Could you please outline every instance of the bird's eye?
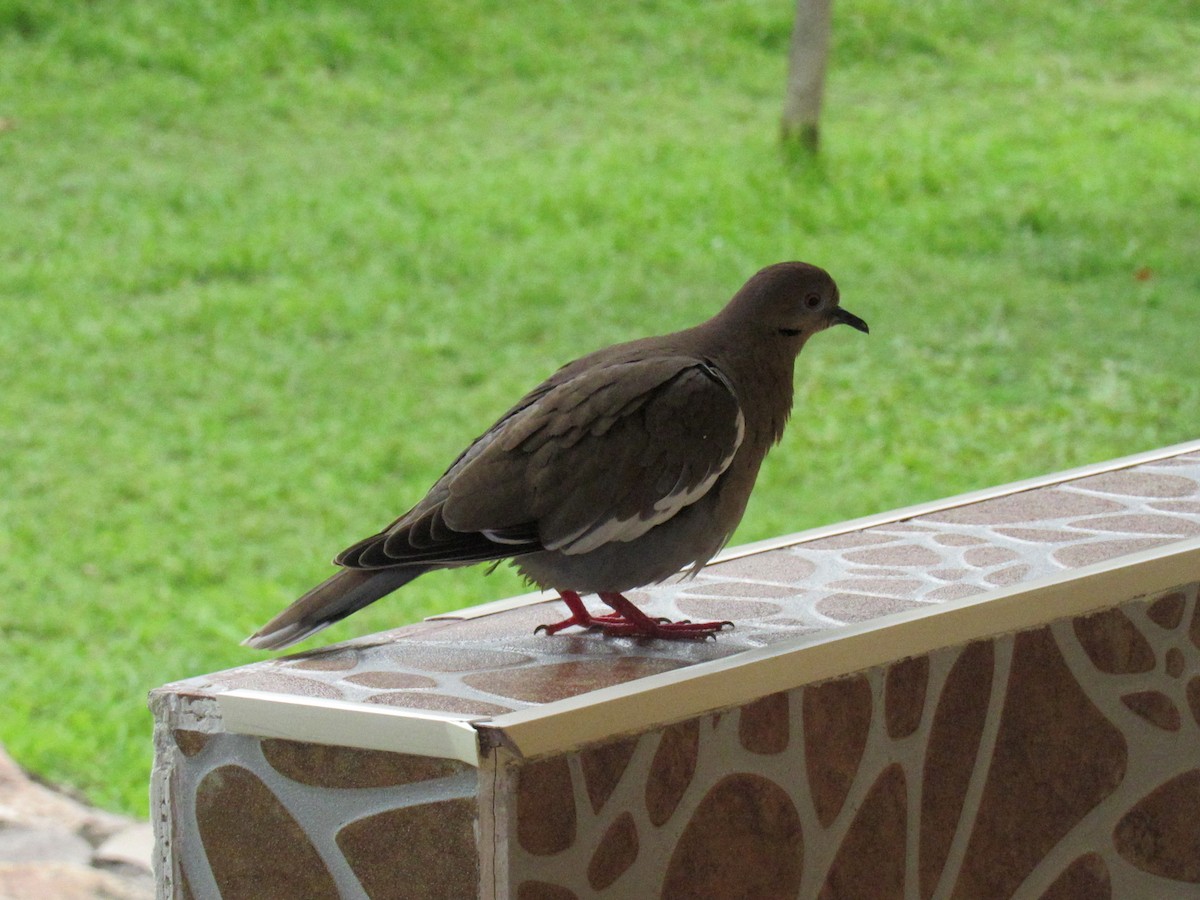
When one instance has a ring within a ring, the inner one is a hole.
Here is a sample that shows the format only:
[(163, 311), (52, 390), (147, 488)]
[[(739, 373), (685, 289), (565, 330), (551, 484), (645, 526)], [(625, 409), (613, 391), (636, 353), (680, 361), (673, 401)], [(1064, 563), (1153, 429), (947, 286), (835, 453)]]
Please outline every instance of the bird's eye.
[(821, 297), (816, 294), (809, 294), (804, 299), (804, 304), (807, 309), (816, 309), (821, 303)]

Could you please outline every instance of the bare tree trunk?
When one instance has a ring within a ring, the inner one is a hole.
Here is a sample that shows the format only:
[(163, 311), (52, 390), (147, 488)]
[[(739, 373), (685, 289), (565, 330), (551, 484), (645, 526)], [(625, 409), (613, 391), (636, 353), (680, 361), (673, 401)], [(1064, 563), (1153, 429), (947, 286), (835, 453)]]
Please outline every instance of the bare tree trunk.
[(786, 97), (781, 122), (781, 136), (784, 144), (795, 144), (815, 154), (819, 144), (819, 122), (823, 96), (831, 27), (831, 0), (797, 0), (795, 22), (791, 39)]

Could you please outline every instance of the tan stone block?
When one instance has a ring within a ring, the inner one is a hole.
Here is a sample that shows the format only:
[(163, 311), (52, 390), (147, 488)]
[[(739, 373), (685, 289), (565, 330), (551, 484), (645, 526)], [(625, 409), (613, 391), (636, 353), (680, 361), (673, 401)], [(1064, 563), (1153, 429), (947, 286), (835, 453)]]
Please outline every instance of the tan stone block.
[(799, 816), (786, 791), (773, 782), (753, 774), (735, 774), (724, 777), (705, 796), (681, 836), (668, 865), (660, 900), (695, 900), (699, 898), (755, 898), (759, 900), (795, 900), (799, 892), (803, 861), (803, 840)]
[(519, 845), (532, 855), (552, 855), (573, 846), (576, 838), (576, 810), (569, 766), (565, 757), (557, 757), (525, 764), (519, 769), (516, 792), (517, 834)]
[(339, 895), (331, 875), (300, 825), (267, 787), (250, 771), (235, 765), (224, 765), (208, 773), (198, 786), (195, 800), (196, 818), (205, 853), (223, 900), (293, 900), (298, 896), (309, 900), (337, 900)]
[(337, 844), (371, 900), (465, 900), (476, 897), (479, 891), (478, 856), (474, 834), (475, 800), (464, 798), (401, 808), (369, 816), (346, 825), (337, 835)]
[(869, 732), (872, 715), (871, 690), (866, 678), (862, 676), (853, 676), (803, 688), (802, 709), (807, 775), (815, 809), (822, 825), (827, 827), (835, 820), (856, 777)]
[(694, 774), (699, 752), (699, 723), (695, 720), (670, 726), (663, 730), (656, 753), (647, 777), (645, 800), (650, 820), (656, 827), (665, 824), (671, 817), (691, 782)]

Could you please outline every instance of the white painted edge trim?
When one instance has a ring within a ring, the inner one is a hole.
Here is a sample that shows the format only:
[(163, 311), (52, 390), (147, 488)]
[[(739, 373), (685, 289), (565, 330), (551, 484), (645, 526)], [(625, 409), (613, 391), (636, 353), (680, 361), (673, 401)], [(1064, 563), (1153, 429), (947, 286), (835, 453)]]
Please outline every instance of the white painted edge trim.
[(886, 616), (671, 671), (477, 722), (486, 747), (501, 746), (524, 758), (568, 751), (624, 733), (636, 733), (726, 708), (735, 707), (770, 694), (829, 679), (974, 640), (1018, 631), (1093, 612), (1200, 579), (1200, 537), (1133, 554), (1001, 590)]
[(479, 735), (472, 724), (479, 718), (448, 713), (427, 714), (377, 705), (242, 689), (236, 689), (215, 696), (226, 732), (364, 749), (398, 752), (460, 761), (478, 767), (480, 763)]
[[(717, 555), (709, 565), (784, 548), (816, 540), (885, 525), (1026, 491), (1200, 451), (1200, 439), (1120, 458), (979, 490), (806, 530), (730, 548)], [(426, 621), (447, 621), (467, 620), (558, 599), (556, 591), (542, 591), (511, 597), (428, 617)]]

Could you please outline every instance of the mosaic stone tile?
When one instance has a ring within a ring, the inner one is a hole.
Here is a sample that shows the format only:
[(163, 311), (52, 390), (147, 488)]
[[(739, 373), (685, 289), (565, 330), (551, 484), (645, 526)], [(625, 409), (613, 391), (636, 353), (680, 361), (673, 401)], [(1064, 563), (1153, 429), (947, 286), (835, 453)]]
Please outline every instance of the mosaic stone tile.
[(636, 861), (639, 849), (637, 829), (633, 817), (628, 811), (616, 818), (605, 833), (590, 861), (587, 872), (588, 883), (594, 890), (601, 891), (614, 884)]
[(1181, 624), (1186, 605), (1186, 598), (1183, 592), (1173, 592), (1152, 603), (1147, 610), (1148, 617), (1161, 627), (1168, 630), (1175, 629)]
[(807, 775), (818, 819), (823, 826), (829, 826), (840, 811), (856, 774), (865, 747), (873, 712), (870, 687), (864, 677), (854, 676), (803, 689), (802, 707)]
[[(370, 900), (456, 900), (476, 896), (478, 889), (478, 870), (472, 863), (477, 857), (473, 828), (476, 806), (474, 799), (460, 799), (389, 810), (354, 821), (338, 830), (336, 842)], [(395, 863), (402, 859), (406, 862), (401, 867)]]
[(894, 663), (887, 669), (885, 700), (885, 719), (888, 736), (894, 740), (909, 736), (919, 727), (924, 709), (929, 676), (929, 659), (926, 655)]
[(517, 787), (517, 838), (522, 848), (534, 855), (551, 855), (562, 851), (574, 844), (576, 829), (576, 810), (571, 777), (567, 761), (561, 757), (526, 765), (520, 770)]
[(828, 582), (828, 587), (851, 592), (880, 594), (886, 596), (906, 596), (914, 594), (923, 585), (919, 579), (903, 578), (859, 577)]
[(358, 674), (346, 676), (346, 681), (350, 683), (376, 689), (409, 689), (430, 688), (437, 687), (438, 683), (436, 679), (426, 676), (407, 673), (387, 671), (371, 671)]
[(1059, 548), (1053, 552), (1053, 559), (1067, 568), (1076, 568), (1099, 563), (1122, 556), (1156, 548), (1171, 542), (1169, 538), (1127, 538), (1116, 540), (1109, 540)]
[(1075, 619), (1073, 625), (1075, 634), (1093, 663), (1100, 671), (1111, 674), (1128, 674), (1152, 671), (1155, 664), (1155, 655), (1149, 642), (1137, 628), (1125, 612), (1119, 609), (1111, 609), (1092, 616)]
[(592, 660), (555, 663), (531, 669), (512, 669), (480, 675), (468, 675), (463, 678), (464, 683), (499, 696), (530, 702), (546, 703), (588, 691), (619, 684), (649, 675), (673, 670), (683, 665), (679, 661), (665, 658), (619, 658), (611, 660)]
[(1110, 494), (1139, 497), (1174, 498), (1189, 496), (1195, 494), (1196, 486), (1194, 479), (1168, 474), (1150, 473), (1133, 470), (1123, 470), (1083, 477), (1073, 482), (1074, 486), (1091, 491)]
[(1132, 711), (1157, 727), (1170, 731), (1179, 731), (1181, 724), (1180, 713), (1169, 697), (1159, 691), (1150, 690), (1129, 693), (1122, 696), (1122, 702)]
[(1008, 897), (1043, 856), (1121, 783), (1127, 764), (1126, 742), (1120, 730), (1108, 721), (1074, 679), (1048, 627), (1018, 634), (1014, 640), (1012, 668), (990, 767), (961, 872), (952, 897), (970, 900), (984, 896)]
[(927, 574), (931, 577), (941, 581), (953, 582), (958, 581), (969, 575), (969, 570), (962, 568), (946, 568), (944, 569), (935, 569), (929, 570)]
[(988, 574), (984, 579), (990, 584), (1001, 586), (1016, 584), (1026, 579), (1030, 572), (1030, 567), (1025, 565), (1014, 565)]
[(796, 898), (800, 888), (803, 853), (803, 839), (798, 812), (789, 796), (778, 784), (753, 774), (732, 774), (721, 780), (707, 793), (682, 834), (668, 865), (661, 896), (665, 900), (689, 900), (704, 897)]
[(260, 743), (264, 759), (278, 773), (296, 782), (310, 786), (340, 789), (365, 789), (400, 785), (446, 777), (466, 771), (469, 767), (457, 761), (390, 752), (331, 746), (278, 739), (265, 739)]
[(897, 538), (884, 533), (860, 531), (856, 531), (824, 538), (820, 538), (806, 543), (806, 549), (817, 550), (842, 550), (869, 547), (896, 542)]
[(984, 588), (970, 584), (953, 584), (927, 592), (923, 599), (927, 601), (947, 602), (984, 593)]
[[(484, 647), (447, 648), (443, 645), (410, 644), (389, 645), (381, 654), (391, 667), (400, 666), (405, 668), (438, 672), (462, 672), (513, 667), (527, 664), (534, 661), (534, 657), (523, 653)], [(447, 628), (451, 633), (458, 633), (458, 628)]]
[(1167, 650), (1164, 659), (1164, 668), (1168, 675), (1174, 678), (1178, 678), (1183, 674), (1186, 664), (1186, 659), (1180, 648), (1172, 647)]
[(842, 554), (848, 562), (877, 566), (898, 566), (921, 567), (936, 566), (940, 561), (940, 557), (934, 551), (915, 544), (900, 544), (853, 551)]
[(894, 764), (883, 771), (867, 795), (842, 842), (830, 868), (819, 896), (820, 900), (859, 897), (875, 900), (905, 900), (905, 878), (907, 803), (906, 781), (902, 766)]
[(1018, 541), (1042, 543), (1066, 543), (1075, 541), (1080, 538), (1080, 533), (1076, 530), (1041, 528), (1023, 528), (1011, 527), (994, 529), (998, 535), (1012, 538)]
[(289, 663), (289, 667), (305, 670), (322, 671), (344, 671), (354, 669), (359, 660), (359, 652), (352, 650), (342, 650), (332, 653), (318, 652), (293, 658)]
[(517, 895), (517, 900), (578, 900), (578, 895), (569, 889), (556, 885), (538, 881), (524, 881), (518, 886)]
[(317, 900), (338, 900), (339, 894), (331, 875), (303, 829), (269, 789), (250, 771), (235, 765), (226, 765), (211, 771), (199, 784), (196, 794), (196, 814), (199, 836), (223, 900), (290, 900), (299, 896)]
[(962, 556), (963, 560), (970, 566), (983, 568), (1001, 563), (1006, 563), (1018, 558), (1019, 554), (1015, 550), (1003, 547), (983, 546), (967, 550)]
[(495, 716), (511, 711), (513, 707), (447, 694), (427, 694), (404, 691), (374, 694), (364, 698), (364, 702), (387, 705), (411, 709), (421, 709), (482, 716)]
[(1200, 526), (1190, 519), (1176, 516), (1144, 514), (1126, 514), (1087, 518), (1070, 523), (1072, 527), (1105, 532), (1120, 532), (1132, 534), (1142, 534), (1187, 537), (1200, 534)]
[(767, 554), (757, 554), (739, 559), (713, 564), (705, 569), (704, 573), (714, 576), (752, 579), (757, 582), (776, 582), (787, 585), (803, 583), (814, 574), (817, 567), (809, 560), (784, 550)]
[(324, 698), (329, 699), (344, 699), (344, 694), (338, 687), (323, 681), (262, 669), (255, 671), (246, 672), (238, 670), (211, 676), (211, 680), (218, 685), (226, 684), (231, 687), (296, 696)]
[[(1163, 750), (1145, 742), (1167, 733), (1150, 725), (1135, 749), (1127, 749), (1122, 729), (1122, 684), (1148, 673), (1096, 669), (1076, 632), (1094, 638), (1105, 629), (1144, 633), (1153, 660), (1176, 646), (1194, 605), (1196, 585), (1184, 591), (1185, 613), (1176, 629), (1162, 629), (1148, 614), (1158, 597), (1128, 604), (1121, 615), (1033, 630), (946, 650), (848, 678), (789, 691), (789, 744), (780, 754), (755, 753), (743, 744), (742, 717), (750, 706), (693, 720), (697, 740), (679, 741), (680, 725), (646, 734), (630, 754), (619, 781), (652, 793), (663, 771), (661, 747), (673, 742), (687, 746), (687, 784), (672, 791), (674, 815), (652, 823), (648, 809), (629, 809), (639, 840), (637, 859), (608, 888), (612, 896), (627, 896), (633, 884), (647, 896), (759, 896), (754, 878), (741, 868), (748, 860), (737, 840), (721, 828), (761, 833), (770, 826), (740, 826), (753, 817), (722, 796), (729, 779), (760, 779), (788, 803), (753, 798), (756, 790), (739, 787), (739, 795), (784, 834), (798, 822), (796, 847), (786, 861), (795, 868), (781, 880), (777, 870), (761, 897), (1112, 897), (1108, 873), (1124, 856), (1153, 855), (1164, 875), (1147, 871), (1146, 878), (1169, 877), (1186, 884), (1188, 871), (1177, 867), (1191, 850), (1176, 813), (1157, 808), (1177, 795), (1190, 804), (1192, 788), (1183, 780), (1141, 787)], [(866, 707), (868, 721), (881, 720), (866, 731), (880, 741), (844, 765), (844, 798), (835, 812), (821, 812), (820, 783), (785, 762), (802, 744), (807, 758), (810, 747), (831, 744), (811, 697), (832, 712)], [(573, 889), (580, 897), (595, 889), (569, 860), (593, 858), (622, 809), (581, 819), (575, 844), (553, 857), (528, 857), (517, 863), (516, 878)], [(1097, 851), (1097, 828), (1116, 829), (1124, 821), (1125, 847)], [(1200, 772), (1200, 742), (1190, 741), (1178, 757), (1184, 772)], [(834, 700), (831, 692), (861, 683), (856, 700)], [(670, 853), (670, 863), (661, 877), (645, 860)], [(1166, 840), (1183, 849), (1169, 852), (1165, 863), (1152, 850)], [(895, 713), (899, 706), (921, 706), (921, 715)], [(1130, 643), (1127, 635), (1101, 643), (1119, 647)], [(759, 874), (764, 866), (755, 856), (745, 867)], [(911, 864), (918, 888), (912, 895), (907, 879)], [(1056, 870), (1044, 872), (1045, 860), (1061, 859)], [(750, 879), (749, 894), (729, 886)], [(888, 727), (888, 719), (909, 721), (903, 728)], [(1153, 886), (1136, 895), (1155, 896)]]
[[(933, 539), (937, 544), (949, 547), (976, 546), (985, 543), (984, 539), (980, 537), (968, 534), (956, 533), (936, 534)], [(988, 520), (985, 515), (984, 521)]]
[(790, 703), (787, 693), (776, 693), (762, 698), (741, 708), (738, 725), (740, 742), (743, 748), (753, 753), (765, 755), (783, 753), (789, 746)]
[(1189, 500), (1187, 501), (1167, 501), (1147, 504), (1150, 508), (1156, 511), (1194, 515), (1200, 513), (1200, 501)]
[(208, 735), (195, 731), (180, 729), (174, 729), (171, 734), (176, 745), (185, 756), (194, 756), (203, 751), (208, 742)]
[(1184, 773), (1158, 787), (1134, 806), (1119, 822), (1113, 836), (1114, 845), (1124, 859), (1141, 870), (1160, 877), (1190, 884), (1200, 884), (1200, 830), (1197, 826), (1196, 810), (1200, 810), (1200, 768)]
[(1112, 890), (1109, 872), (1102, 858), (1097, 853), (1089, 853), (1074, 860), (1038, 900), (1112, 900)]
[(746, 582), (711, 582), (707, 581), (690, 583), (681, 591), (681, 595), (687, 597), (691, 596), (749, 598), (786, 598), (794, 595), (796, 591), (794, 587)]
[(589, 800), (594, 812), (599, 812), (617, 786), (637, 747), (637, 739), (624, 739), (584, 749), (580, 753), (580, 761)]
[(980, 641), (966, 646), (958, 655), (936, 700), (923, 770), (919, 843), (919, 877), (921, 898), (930, 898), (942, 875), (951, 846), (961, 818), (986, 721), (995, 663), (995, 651), (992, 643)]
[(908, 601), (870, 595), (841, 592), (828, 595), (816, 605), (817, 610), (824, 616), (846, 623), (852, 623), (869, 621), (891, 613), (919, 608), (921, 604)]
[(662, 733), (651, 767), (645, 793), (645, 802), (651, 824), (661, 827), (670, 819), (691, 782), (695, 771), (699, 748), (699, 724), (696, 720), (667, 727)]
[(704, 619), (721, 621), (732, 620), (758, 619), (774, 615), (782, 611), (780, 604), (767, 603), (741, 599), (720, 600), (691, 597), (683, 597), (676, 600), (677, 607), (686, 616), (698, 619)]
[(949, 524), (986, 525), (1014, 525), (1018, 523), (1050, 519), (1063, 519), (1123, 511), (1124, 507), (1118, 501), (1069, 492), (1058, 487), (1030, 490), (932, 514), (924, 519)]

